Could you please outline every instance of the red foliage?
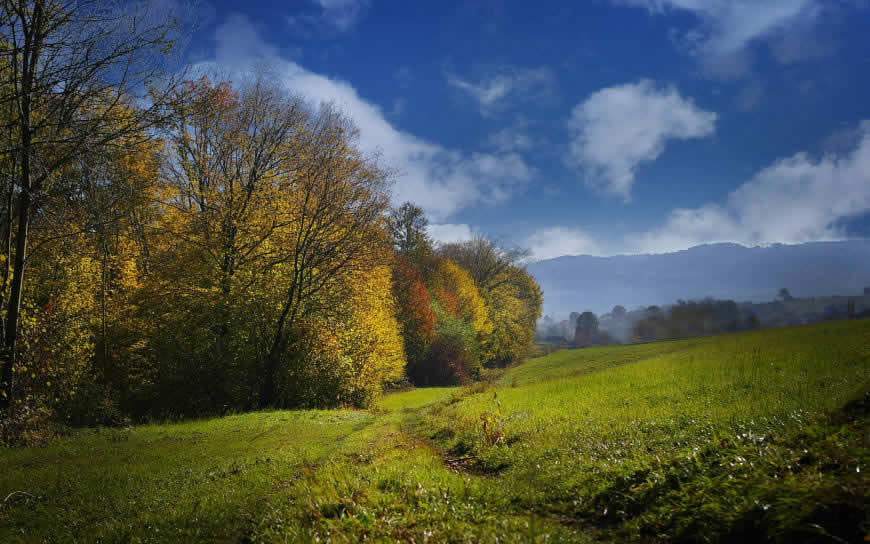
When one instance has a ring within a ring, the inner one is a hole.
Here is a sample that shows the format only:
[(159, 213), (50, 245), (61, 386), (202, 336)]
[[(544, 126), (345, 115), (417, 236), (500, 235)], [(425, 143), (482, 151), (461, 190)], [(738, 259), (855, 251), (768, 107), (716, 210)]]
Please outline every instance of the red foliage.
[(393, 281), (393, 291), (398, 304), (399, 312), (397, 317), (402, 325), (406, 338), (410, 337), (414, 340), (427, 344), (431, 343), (434, 337), (435, 318), (431, 308), (430, 296), (419, 270), (403, 260), (398, 260), (394, 268)]
[(226, 81), (215, 82), (204, 76), (199, 79), (194, 81), (185, 81), (183, 88), (184, 92), (194, 95), (198, 101), (206, 102), (207, 101), (212, 105), (225, 109), (236, 106), (238, 102), (238, 93), (233, 90), (231, 82)]
[(457, 317), (461, 317), (460, 308), (460, 303), (458, 295), (455, 289), (451, 289), (441, 283), (435, 287), (433, 292), (434, 298), (442, 304), (443, 308), (452, 314)]

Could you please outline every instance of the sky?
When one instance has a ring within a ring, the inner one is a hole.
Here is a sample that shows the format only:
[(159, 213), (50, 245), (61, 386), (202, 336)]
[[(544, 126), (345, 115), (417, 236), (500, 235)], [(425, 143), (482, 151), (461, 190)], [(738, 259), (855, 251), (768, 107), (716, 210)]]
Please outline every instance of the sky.
[(402, 0), (213, 0), (196, 3), (196, 26), (186, 52), (192, 64), (234, 74), (261, 67), (291, 92), (339, 107), (359, 128), (359, 145), (393, 172), (392, 202), (412, 201), (428, 212), (431, 236), (440, 241), (460, 240), (478, 234), (530, 249), (535, 260), (578, 254), (603, 255), (670, 252), (706, 243), (737, 242), (748, 246), (870, 237), (870, 0), (586, 0), (579, 2), (485, 0), (421, 2)]

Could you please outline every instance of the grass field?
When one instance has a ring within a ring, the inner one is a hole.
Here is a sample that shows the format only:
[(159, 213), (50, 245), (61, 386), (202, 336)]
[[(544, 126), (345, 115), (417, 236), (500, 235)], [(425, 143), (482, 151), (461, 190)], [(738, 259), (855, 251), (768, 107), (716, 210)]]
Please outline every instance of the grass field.
[(421, 389), (387, 395), (373, 411), (303, 411), (267, 412), (185, 423), (83, 431), (41, 449), (0, 450), (0, 542), (69, 541), (141, 542), (199, 541), (278, 542), (332, 541), (497, 542), (671, 541), (675, 542), (756, 541), (862, 542), (869, 529), (868, 510), (870, 351), (870, 321), (864, 320), (640, 345), (560, 351), (509, 370), (494, 382), (463, 388)]

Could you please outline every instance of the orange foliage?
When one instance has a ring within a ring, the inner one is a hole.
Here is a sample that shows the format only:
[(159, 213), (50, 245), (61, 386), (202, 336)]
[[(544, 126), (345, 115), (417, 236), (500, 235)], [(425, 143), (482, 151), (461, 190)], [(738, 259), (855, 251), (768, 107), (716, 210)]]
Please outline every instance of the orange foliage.
[(420, 271), (404, 260), (398, 260), (395, 266), (393, 287), (396, 299), (399, 305), (399, 318), (406, 328), (411, 327), (426, 343), (431, 342), (434, 336), (435, 319), (431, 307), (431, 300)]

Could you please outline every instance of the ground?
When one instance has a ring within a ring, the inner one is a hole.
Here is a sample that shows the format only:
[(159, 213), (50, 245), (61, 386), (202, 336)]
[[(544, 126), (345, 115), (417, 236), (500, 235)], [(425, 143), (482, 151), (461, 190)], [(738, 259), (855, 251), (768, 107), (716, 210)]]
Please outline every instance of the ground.
[(374, 410), (288, 411), (264, 412), (206, 420), (80, 431), (43, 448), (0, 450), (0, 542), (69, 541), (144, 542), (326, 542), (389, 541), (438, 542), (731, 541), (863, 541), (868, 530), (868, 392), (870, 388), (870, 321), (860, 320), (670, 342), (562, 351), (524, 363), (487, 382), (463, 388), (419, 389), (385, 396)]

